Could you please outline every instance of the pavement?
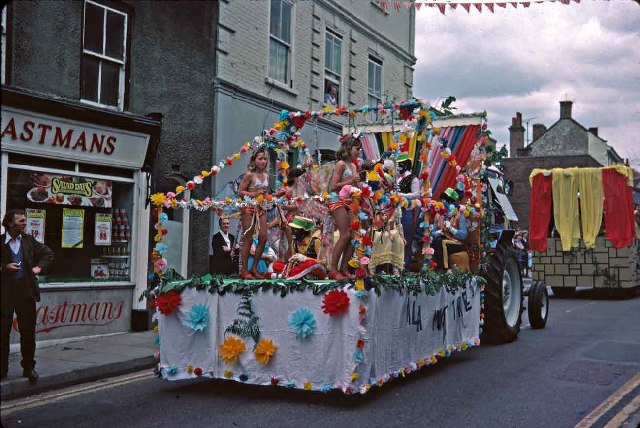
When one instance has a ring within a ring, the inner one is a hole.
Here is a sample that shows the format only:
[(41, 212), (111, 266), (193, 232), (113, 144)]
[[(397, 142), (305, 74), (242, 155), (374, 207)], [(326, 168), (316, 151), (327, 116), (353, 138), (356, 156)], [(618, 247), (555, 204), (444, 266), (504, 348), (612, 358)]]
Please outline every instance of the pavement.
[(27, 378), (22, 377), (22, 369), (20, 365), (21, 355), (14, 345), (9, 358), (9, 376), (0, 383), (0, 400), (5, 401), (41, 393), (50, 390), (146, 369), (152, 369), (157, 362), (154, 353), (160, 348), (154, 341), (156, 333), (152, 331), (140, 332), (120, 333), (37, 343), (35, 358), (39, 379), (31, 384)]

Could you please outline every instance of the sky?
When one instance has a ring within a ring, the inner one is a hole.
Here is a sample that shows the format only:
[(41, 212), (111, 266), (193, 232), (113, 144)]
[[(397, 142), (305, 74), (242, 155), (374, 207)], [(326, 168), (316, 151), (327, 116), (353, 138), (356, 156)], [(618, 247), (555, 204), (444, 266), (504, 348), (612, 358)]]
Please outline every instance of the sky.
[(568, 5), (546, 2), (541, 4), (531, 3), (530, 8), (496, 7), (494, 15), (484, 8), (481, 14), (472, 6), (470, 13), (459, 7), (455, 11), (447, 7), (445, 16), (436, 8), (422, 8), (416, 12), (416, 41), (415, 52), (417, 59), (414, 76), (414, 95), (433, 105), (451, 95), (456, 97), (457, 112), (487, 111), (489, 128), (500, 146), (509, 143), (509, 127), (516, 112), (521, 112), (524, 120), (529, 119), (529, 139), (535, 122), (549, 127), (558, 120), (561, 100), (573, 100), (573, 118), (584, 127), (598, 127), (600, 136), (624, 158), (629, 158), (635, 168), (640, 168), (640, 4), (631, 0), (584, 0)]

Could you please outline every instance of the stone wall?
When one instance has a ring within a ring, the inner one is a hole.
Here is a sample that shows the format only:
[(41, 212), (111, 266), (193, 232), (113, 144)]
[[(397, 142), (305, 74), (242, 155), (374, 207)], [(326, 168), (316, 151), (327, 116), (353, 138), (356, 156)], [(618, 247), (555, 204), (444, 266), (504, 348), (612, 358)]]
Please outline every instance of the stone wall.
[(596, 248), (587, 251), (582, 240), (579, 248), (566, 252), (562, 251), (560, 238), (549, 238), (546, 253), (535, 252), (533, 258), (532, 281), (543, 281), (547, 286), (556, 287), (626, 288), (640, 286), (640, 240), (635, 240), (634, 246), (626, 248), (615, 249), (609, 240), (599, 236), (596, 241)]

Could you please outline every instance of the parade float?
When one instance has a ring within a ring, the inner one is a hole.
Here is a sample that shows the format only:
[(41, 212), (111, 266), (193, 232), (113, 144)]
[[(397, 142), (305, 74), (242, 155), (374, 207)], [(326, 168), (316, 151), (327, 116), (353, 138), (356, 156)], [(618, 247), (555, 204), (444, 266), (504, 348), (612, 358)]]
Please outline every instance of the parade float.
[[(487, 143), (486, 113), (454, 116), (415, 100), (354, 109), (342, 108), (302, 112), (281, 111), (279, 121), (231, 154), (172, 192), (151, 195), (157, 222), (148, 297), (156, 311), (159, 347), (158, 376), (168, 380), (208, 377), (259, 385), (273, 385), (324, 392), (336, 389), (348, 394), (361, 393), (434, 363), (454, 353), (480, 344), (480, 339), (492, 342), (509, 342), (518, 338), (524, 293), (517, 261), (511, 247), (511, 234), (507, 229), (491, 243), (485, 212), (492, 204), (487, 190), (486, 169), (499, 155)], [(341, 197), (326, 188), (333, 164), (324, 164), (299, 137), (301, 128), (321, 117), (345, 117), (351, 126), (348, 133), (361, 139), (365, 160), (395, 160), (402, 153), (409, 153), (421, 183), (421, 197), (410, 202), (400, 197), (389, 173), (379, 163), (361, 174), (362, 185), (350, 189), (352, 245), (357, 248), (349, 262), (355, 278), (336, 280), (293, 276), (286, 270), (267, 279), (253, 280), (209, 275), (184, 279), (167, 269), (164, 223), (169, 209), (188, 209), (228, 216), (248, 206), (266, 210), (293, 204), (307, 217), (322, 223), (322, 245), (318, 259), (326, 264), (333, 240), (333, 225), (325, 206)], [(276, 192), (255, 198), (196, 199), (190, 194), (199, 184), (258, 147), (266, 147), (276, 155), (276, 190), (286, 185), (293, 151), (306, 172), (297, 182), (305, 185), (305, 192), (275, 196)], [(373, 229), (386, 227), (376, 213), (403, 208), (419, 212), (418, 228), (422, 229), (418, 257), (422, 266), (414, 274), (392, 275), (377, 272), (369, 266), (377, 237)], [(459, 210), (469, 222), (469, 233), (463, 251), (449, 256), (451, 270), (435, 270), (429, 230), (436, 214), (452, 215)], [(375, 113), (391, 122), (391, 130), (375, 136), (375, 128), (356, 127), (357, 118)], [(464, 198), (464, 204), (448, 204), (433, 197), (452, 187)], [(375, 210), (371, 219), (360, 207), (366, 197)]]
[(633, 202), (633, 170), (625, 165), (614, 165), (600, 168), (557, 168), (550, 170), (534, 169), (530, 176), (532, 190), (531, 201), (530, 249), (534, 251), (532, 279), (537, 283), (549, 286), (557, 297), (569, 297), (573, 295), (577, 287), (595, 288), (617, 296), (630, 296), (640, 294), (640, 237), (636, 236)]

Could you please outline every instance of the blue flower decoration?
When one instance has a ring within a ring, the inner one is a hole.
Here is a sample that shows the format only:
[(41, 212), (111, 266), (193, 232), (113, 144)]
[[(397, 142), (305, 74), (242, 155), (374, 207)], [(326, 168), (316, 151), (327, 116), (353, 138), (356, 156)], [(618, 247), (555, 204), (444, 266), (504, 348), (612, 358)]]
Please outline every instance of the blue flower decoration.
[(316, 322), (315, 318), (313, 314), (309, 309), (305, 308), (300, 308), (295, 311), (289, 315), (288, 322), (288, 326), (296, 332), (298, 336), (303, 339), (309, 337), (315, 332), (316, 328)]
[(288, 118), (289, 114), (289, 111), (285, 109), (282, 109), (279, 116), (280, 121), (282, 121)]
[(352, 244), (354, 248), (358, 248), (360, 246), (360, 242), (358, 240), (354, 239), (351, 241), (351, 245)]
[(324, 383), (320, 388), (320, 391), (323, 393), (328, 393), (332, 389), (332, 385), (328, 383)]
[(148, 281), (154, 281), (159, 278), (158, 277), (156, 273), (154, 272), (150, 272), (148, 275)]
[(361, 211), (358, 213), (359, 219), (363, 221), (368, 219), (368, 217), (366, 213)]
[(178, 374), (178, 367), (174, 366), (175, 365), (170, 365), (164, 369), (166, 374), (166, 376), (172, 377)]
[(363, 298), (367, 296), (367, 293), (364, 291), (356, 291), (355, 294), (356, 298), (360, 299)]
[(243, 374), (239, 376), (239, 380), (243, 382), (246, 382), (248, 379), (248, 375), (244, 374)]
[(371, 247), (365, 247), (365, 250), (364, 251), (366, 256), (371, 256), (372, 252), (372, 251)]
[(157, 334), (154, 338), (154, 343), (159, 345), (160, 343), (160, 336), (158, 335)]
[(332, 192), (329, 196), (329, 201), (334, 203), (338, 201), (339, 199), (339, 195), (334, 192)]
[(163, 243), (157, 243), (155, 247), (156, 251), (161, 254), (165, 254), (167, 250), (167, 245)]
[(208, 307), (203, 304), (194, 304), (185, 316), (185, 320), (183, 321), (183, 325), (188, 328), (198, 331), (198, 330), (203, 331), (208, 325)]
[(363, 359), (363, 353), (359, 350), (361, 349), (356, 349), (353, 356), (353, 361), (357, 364), (361, 363)]
[(159, 221), (162, 225), (163, 224), (167, 221), (168, 221), (168, 215), (165, 213), (161, 213), (159, 217)]

